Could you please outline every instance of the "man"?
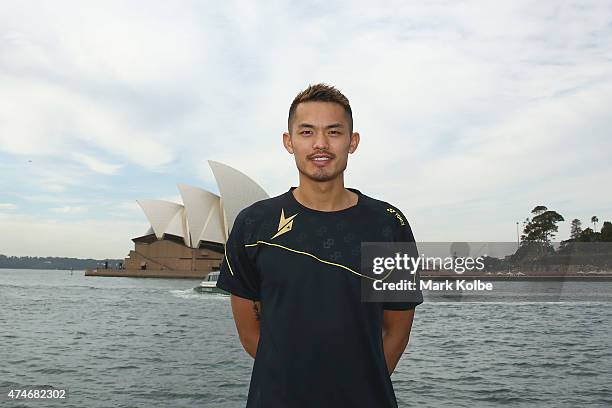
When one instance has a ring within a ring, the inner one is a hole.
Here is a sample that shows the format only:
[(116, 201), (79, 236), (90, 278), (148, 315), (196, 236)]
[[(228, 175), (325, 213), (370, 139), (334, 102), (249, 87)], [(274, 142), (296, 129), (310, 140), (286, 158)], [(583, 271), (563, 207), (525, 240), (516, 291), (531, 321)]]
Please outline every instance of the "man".
[(415, 242), (410, 226), (398, 209), (385, 202), (368, 197), (356, 189), (344, 187), (344, 176), (349, 154), (356, 152), (360, 139), (359, 133), (353, 131), (352, 113), (348, 99), (334, 87), (318, 83), (299, 93), (290, 107), (287, 132), (282, 135), (286, 151), (294, 155), (299, 175), (299, 185), (279, 196), (257, 202), (239, 213), (231, 231), (217, 286), (231, 293), (232, 311), (241, 343), (247, 352), (255, 358), (247, 403), (247, 408), (358, 407), (377, 408), (398, 407), (390, 378), (408, 342), (415, 309), (422, 301), (420, 291), (414, 302), (361, 302), (360, 242)]

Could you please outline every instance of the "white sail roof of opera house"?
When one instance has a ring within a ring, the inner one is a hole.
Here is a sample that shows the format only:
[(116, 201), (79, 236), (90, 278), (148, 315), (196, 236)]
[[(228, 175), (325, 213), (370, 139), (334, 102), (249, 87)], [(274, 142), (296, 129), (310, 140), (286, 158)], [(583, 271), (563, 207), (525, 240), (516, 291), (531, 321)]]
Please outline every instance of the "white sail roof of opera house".
[(179, 183), (178, 187), (186, 210), (186, 215), (189, 228), (190, 243), (188, 245), (194, 247), (198, 247), (201, 241), (221, 242), (225, 242), (226, 238), (224, 233), (223, 222), (221, 215), (221, 205), (219, 196), (201, 188)]
[(162, 239), (165, 234), (172, 234), (183, 238), (186, 245), (189, 245), (186, 232), (185, 213), (185, 209), (183, 205), (167, 201), (159, 200), (137, 200), (137, 203), (141, 206), (151, 225), (151, 228), (158, 239)]
[(267, 193), (253, 180), (239, 171), (227, 165), (210, 160), (208, 162), (212, 170), (220, 191), (224, 213), (226, 230), (230, 232), (235, 219), (240, 211), (255, 202), (269, 197)]
[(240, 171), (219, 162), (208, 161), (212, 170), (220, 192), (220, 196), (204, 189), (186, 184), (179, 184), (178, 187), (183, 204), (160, 200), (137, 200), (148, 220), (151, 226), (147, 234), (154, 233), (157, 239), (162, 239), (166, 234), (181, 237), (186, 245), (195, 248), (199, 247), (202, 241), (224, 244), (230, 232), (236, 217), (240, 211), (255, 202), (270, 197), (257, 183)]

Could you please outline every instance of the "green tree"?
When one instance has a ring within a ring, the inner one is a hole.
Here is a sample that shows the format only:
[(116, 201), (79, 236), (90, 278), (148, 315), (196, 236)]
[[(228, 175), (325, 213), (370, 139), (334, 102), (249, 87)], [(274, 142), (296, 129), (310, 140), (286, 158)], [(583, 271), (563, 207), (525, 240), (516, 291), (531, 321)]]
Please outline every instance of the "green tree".
[(536, 216), (541, 214), (548, 210), (546, 206), (543, 206), (539, 205), (541, 206), (537, 206), (530, 212)]
[(570, 239), (577, 239), (580, 235), (582, 231), (581, 225), (581, 221), (578, 219), (573, 219), (571, 222)]
[(583, 230), (580, 235), (577, 239), (577, 241), (582, 242), (594, 242), (598, 241), (597, 233), (593, 231), (593, 229), (589, 227)]
[(544, 206), (537, 206), (530, 212), (535, 215), (532, 218), (525, 226), (523, 233), (522, 240), (528, 242), (537, 242), (549, 245), (558, 230), (557, 222), (565, 221), (563, 217), (555, 211), (549, 210)]
[(612, 223), (608, 221), (604, 221), (604, 222), (603, 226), (601, 230), (600, 237), (601, 241), (608, 242), (612, 242)]

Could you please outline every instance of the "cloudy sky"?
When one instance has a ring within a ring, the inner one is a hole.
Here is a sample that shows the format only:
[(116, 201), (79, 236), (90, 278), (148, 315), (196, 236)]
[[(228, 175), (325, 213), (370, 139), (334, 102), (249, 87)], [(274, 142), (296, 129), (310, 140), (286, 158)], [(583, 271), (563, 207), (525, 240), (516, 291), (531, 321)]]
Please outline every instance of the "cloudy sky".
[(298, 184), (294, 161), (281, 145), (288, 107), (295, 94), (310, 83), (323, 82), (335, 85), (349, 97), (362, 140), (358, 150), (350, 158), (345, 185), (397, 205), (408, 217), (418, 241), (516, 241), (516, 222), (527, 217), (534, 206), (542, 204), (561, 213), (567, 221), (560, 225), (559, 238), (567, 239), (570, 219), (579, 218), (587, 225), (592, 215), (612, 221), (612, 3), (608, 1), (467, 1), (395, 2), (283, 1), (164, 2), (146, 1), (64, 2), (1, 1), (0, 6), (0, 254), (124, 258), (133, 245), (130, 239), (143, 233), (149, 225), (134, 200), (146, 197), (179, 201), (177, 183), (189, 183), (217, 192), (207, 159), (222, 161), (251, 175), (272, 197)]

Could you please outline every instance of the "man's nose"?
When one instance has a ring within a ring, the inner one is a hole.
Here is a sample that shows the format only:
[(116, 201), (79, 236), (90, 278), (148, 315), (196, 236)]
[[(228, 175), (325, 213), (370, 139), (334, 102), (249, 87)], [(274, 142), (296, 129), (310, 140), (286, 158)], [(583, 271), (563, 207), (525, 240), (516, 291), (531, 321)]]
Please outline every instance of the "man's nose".
[(324, 132), (315, 132), (314, 136), (314, 140), (313, 149), (327, 150), (329, 147), (328, 139)]

